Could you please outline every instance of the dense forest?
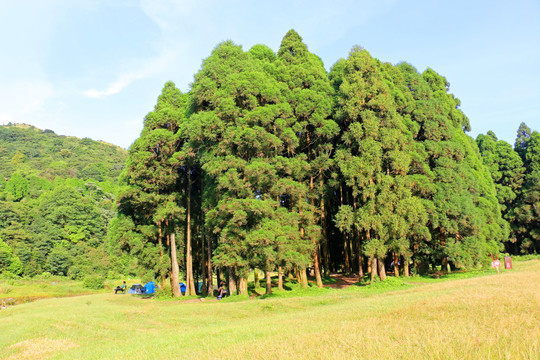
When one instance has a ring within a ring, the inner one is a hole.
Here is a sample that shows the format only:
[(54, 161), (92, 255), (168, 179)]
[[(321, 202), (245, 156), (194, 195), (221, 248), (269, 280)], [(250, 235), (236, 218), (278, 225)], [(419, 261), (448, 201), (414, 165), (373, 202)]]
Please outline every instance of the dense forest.
[(202, 294), (212, 293), (215, 280), (226, 279), (231, 293), (246, 294), (248, 276), (255, 268), (265, 272), (267, 294), (272, 292), (271, 273), (277, 277), (277, 287), (282, 290), (285, 275), (308, 287), (308, 278), (321, 287), (323, 278), (334, 272), (357, 273), (361, 278), (385, 280), (387, 274), (406, 276), (443, 269), (468, 269), (488, 265), (491, 254), (540, 252), (540, 134), (521, 123), (514, 147), (490, 133), (471, 139), (469, 120), (460, 109), (460, 100), (449, 92), (450, 82), (430, 68), (420, 74), (410, 63), (388, 64), (372, 57), (365, 49), (354, 47), (346, 59), (337, 60), (328, 73), (319, 57), (311, 52), (293, 29), (286, 34), (277, 53), (264, 45), (256, 45), (247, 51), (230, 41), (223, 42), (205, 59), (188, 92), (183, 94), (171, 81), (166, 83), (153, 110), (144, 119), (144, 129), (127, 154), (122, 149), (93, 140), (58, 136), (51, 131), (13, 125), (0, 128), (0, 171), (7, 180), (0, 189), (0, 272), (28, 276), (49, 272), (79, 278), (95, 272), (108, 277), (134, 275), (158, 280), (162, 288), (170, 288), (175, 297), (180, 295), (179, 281), (187, 283), (186, 295), (196, 294), (196, 284), (203, 281)]
[(178, 296), (179, 269), (184, 273), (188, 294), (195, 292), (195, 282), (204, 281), (203, 292), (212, 293), (212, 277), (227, 278), (230, 291), (246, 294), (248, 274), (255, 268), (266, 272), (267, 292), (273, 291), (269, 273), (277, 273), (277, 288), (283, 289), (283, 276), (291, 276), (304, 286), (308, 286), (308, 270), (320, 287), (324, 276), (337, 271), (384, 280), (390, 266), (396, 276), (442, 269), (470, 268), (490, 263), (490, 254), (505, 251), (516, 253), (538, 252), (539, 134), (521, 125), (515, 149), (490, 134), (473, 139), (464, 132), (471, 130), (468, 118), (460, 111), (460, 100), (449, 92), (449, 82), (430, 68), (421, 73), (408, 63), (392, 64), (380, 62), (363, 49), (355, 46), (346, 59), (340, 59), (327, 73), (320, 58), (311, 53), (293, 29), (283, 39), (277, 54), (265, 45), (255, 45), (247, 52), (230, 41), (219, 44), (203, 63), (188, 93), (181, 93), (172, 82), (166, 83), (154, 109), (145, 117), (143, 132), (131, 147), (122, 180), (128, 187), (119, 197), (117, 218), (113, 220), (116, 239), (148, 269), (148, 275), (157, 278), (164, 287), (168, 277), (173, 294)]
[(91, 140), (56, 135), (52, 130), (41, 130), (31, 126), (10, 124), (0, 127), (0, 174), (2, 181), (0, 189), (0, 271), (9, 275), (32, 276), (47, 273), (55, 275), (67, 275), (74, 279), (81, 279), (90, 274), (111, 275), (129, 272), (126, 268), (137, 266), (125, 255), (114, 251), (118, 247), (107, 242), (107, 227), (110, 220), (116, 216), (116, 197), (119, 191), (118, 177), (124, 167), (128, 152), (116, 146)]

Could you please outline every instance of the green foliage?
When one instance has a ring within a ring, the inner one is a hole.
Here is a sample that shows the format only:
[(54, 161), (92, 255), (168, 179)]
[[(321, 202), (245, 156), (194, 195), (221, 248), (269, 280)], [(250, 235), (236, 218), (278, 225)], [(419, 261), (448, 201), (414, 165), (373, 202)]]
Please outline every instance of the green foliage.
[(83, 281), (83, 287), (90, 289), (98, 290), (104, 288), (104, 283), (105, 279), (102, 277), (98, 275), (89, 275), (91, 276), (86, 276)]
[(518, 227), (518, 220), (515, 211), (519, 203), (519, 197), (521, 192), (525, 174), (525, 168), (522, 160), (517, 152), (513, 150), (510, 144), (496, 138), (494, 133), (488, 131), (487, 135), (479, 135), (476, 140), (481, 153), (483, 162), (489, 170), (496, 187), (496, 194), (501, 208), (501, 212), (503, 216), (509, 223), (511, 227), (511, 233), (505, 244), (507, 251), (518, 252), (519, 245), (517, 239), (519, 235), (516, 231)]
[(20, 276), (23, 272), (23, 264), (18, 256), (14, 254), (12, 248), (7, 244), (0, 239), (0, 274)]
[(19, 201), (27, 195), (29, 191), (29, 187), (28, 180), (24, 178), (18, 173), (14, 173), (11, 177), (7, 182), (5, 188), (6, 192), (10, 193), (13, 201)]
[[(514, 211), (516, 218), (515, 227), (516, 241), (520, 246), (520, 253), (540, 253), (540, 207), (537, 205), (540, 204), (540, 132), (534, 131), (526, 141), (526, 145), (520, 150), (525, 152), (524, 160), (525, 168), (525, 180), (518, 199), (518, 204)], [(518, 130), (518, 139), (520, 134)]]
[(515, 151), (519, 154), (521, 158), (525, 161), (527, 151), (528, 143), (529, 140), (531, 136), (531, 129), (523, 122), (522, 122), (519, 127), (517, 131), (517, 135), (516, 140), (514, 146)]
[[(429, 68), (421, 73), (405, 62), (395, 66), (375, 59), (366, 50), (356, 47), (327, 73), (320, 59), (309, 51), (299, 34), (291, 29), (283, 39), (277, 54), (264, 45), (255, 45), (248, 51), (230, 41), (219, 44), (204, 61), (188, 94), (181, 94), (172, 83), (166, 83), (153, 111), (146, 116), (144, 130), (131, 149), (124, 180), (127, 186), (120, 200), (121, 215), (108, 227), (111, 237), (121, 248), (139, 256), (140, 264), (164, 280), (170, 270), (168, 236), (181, 230), (185, 234), (183, 245), (186, 277), (193, 260), (200, 270), (210, 257), (214, 267), (227, 272), (230, 284), (242, 284), (250, 268), (301, 270), (313, 264), (327, 273), (338, 269), (363, 272), (368, 261), (378, 259), (380, 275), (384, 280), (385, 266), (391, 262), (413, 264), (417, 273), (449, 261), (452, 268), (472, 268), (484, 264), (489, 254), (498, 252), (510, 233), (506, 220), (530, 218), (530, 208), (523, 207), (517, 216), (509, 211), (522, 195), (534, 199), (534, 192), (520, 193), (522, 165), (508, 146), (498, 143), (494, 135), (475, 142), (464, 133), (470, 130), (469, 120), (460, 109), (460, 100), (450, 93), (448, 80)], [(191, 259), (191, 235), (195, 240), (196, 259)], [(68, 228), (71, 239), (77, 239), (78, 229)], [(537, 163), (532, 154), (526, 164)]]
[(11, 262), (7, 270), (11, 273), (15, 275), (22, 275), (23, 271), (23, 264), (19, 258), (18, 256), (14, 256), (11, 258)]
[[(191, 218), (191, 194), (194, 180), (193, 168), (195, 164), (193, 160), (194, 155), (186, 136), (187, 97), (182, 94), (172, 82), (167, 82), (164, 87), (155, 107), (145, 118), (145, 125), (141, 135), (130, 148), (126, 169), (122, 177), (127, 186), (120, 198), (120, 212), (117, 222), (111, 227), (113, 241), (123, 242), (125, 250), (129, 249), (152, 274), (152, 278), (160, 278), (163, 283), (170, 272), (175, 278), (173, 288), (176, 296), (180, 296), (177, 277), (179, 272), (176, 238), (176, 234), (181, 232), (181, 228), (187, 228), (186, 249), (190, 249), (191, 223), (186, 220)], [(190, 250), (187, 250), (187, 262), (189, 265)], [(127, 233), (116, 231), (121, 228), (127, 229)], [(188, 213), (184, 218), (185, 210), (184, 203)], [(193, 279), (188, 277), (188, 284)]]
[(25, 125), (0, 126), (0, 171), (4, 178), (0, 188), (0, 235), (12, 249), (13, 259), (10, 269), (0, 269), (18, 275), (33, 276), (47, 270), (55, 274), (69, 275), (73, 278), (82, 278), (87, 272), (102, 271), (111, 264), (106, 261), (110, 254), (100, 250), (92, 265), (87, 262), (89, 255), (93, 256), (97, 249), (104, 249), (107, 224), (116, 214), (115, 198), (119, 188), (116, 180), (126, 159), (126, 151), (112, 145), (85, 139), (81, 140), (73, 137), (58, 136), (50, 131), (44, 131)]
[(54, 275), (62, 275), (64, 276), (68, 274), (68, 270), (72, 263), (71, 257), (67, 249), (61, 246), (56, 246), (58, 247), (53, 248), (50, 253), (47, 260), (46, 266), (50, 273)]
[[(73, 137), (59, 136), (47, 130), (43, 131), (31, 126), (20, 124), (12, 124), (0, 127), (0, 173), (5, 177), (10, 177), (15, 171), (27, 178), (32, 175), (51, 180), (58, 176), (64, 178), (68, 177), (86, 180), (96, 175), (104, 176), (103, 180), (107, 179), (115, 181), (123, 167), (127, 155), (126, 151), (113, 145), (88, 139), (83, 140)], [(96, 171), (89, 169), (102, 169)]]
[(11, 247), (0, 239), (0, 269), (4, 269), (9, 267), (11, 263), (12, 255), (13, 251), (12, 251)]
[[(312, 265), (320, 284), (320, 270), (364, 273), (373, 263), (371, 280), (384, 279), (389, 263), (411, 264), (417, 273), (449, 264), (451, 268), (477, 268), (489, 261), (489, 254), (501, 251), (503, 241), (508, 252), (539, 252), (540, 136), (522, 123), (514, 149), (491, 133), (478, 136), (476, 142), (465, 134), (471, 127), (446, 78), (430, 68), (421, 73), (407, 63), (393, 65), (374, 58), (364, 49), (356, 46), (327, 73), (320, 58), (312, 53), (293, 29), (284, 36), (277, 54), (265, 45), (255, 45), (247, 52), (229, 40), (218, 45), (204, 61), (188, 93), (182, 94), (171, 81), (165, 84), (153, 110), (146, 115), (142, 132), (128, 152), (103, 143), (60, 136), (28, 126), (0, 126), (0, 170), (8, 180), (0, 190), (0, 235), (7, 241), (0, 244), (0, 271), (14, 275), (49, 273), (80, 279), (93, 275), (144, 274), (165, 284), (166, 278), (182, 270), (192, 293), (196, 276), (207, 276), (208, 264), (227, 276), (230, 286), (244, 287), (250, 269), (296, 271), (299, 277)], [(115, 182), (123, 167), (121, 187)], [(410, 271), (402, 265), (394, 273)]]

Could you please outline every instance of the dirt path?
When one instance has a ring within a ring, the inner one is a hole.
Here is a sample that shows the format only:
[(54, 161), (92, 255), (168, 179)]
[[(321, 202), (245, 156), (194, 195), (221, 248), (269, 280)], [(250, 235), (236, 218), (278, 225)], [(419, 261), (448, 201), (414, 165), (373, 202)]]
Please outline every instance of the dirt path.
[(336, 280), (336, 282), (332, 284), (325, 285), (325, 287), (328, 287), (336, 289), (340, 289), (345, 288), (351, 286), (359, 281), (359, 277), (357, 276), (348, 276), (341, 274), (331, 274), (330, 277)]

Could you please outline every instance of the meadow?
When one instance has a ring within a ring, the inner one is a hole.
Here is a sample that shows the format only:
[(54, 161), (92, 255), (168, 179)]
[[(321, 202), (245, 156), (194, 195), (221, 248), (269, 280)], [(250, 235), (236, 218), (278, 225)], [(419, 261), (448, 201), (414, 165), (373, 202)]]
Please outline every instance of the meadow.
[(345, 289), (310, 289), (304, 292), (290, 292), (264, 298), (253, 299), (233, 297), (218, 301), (212, 299), (202, 300), (196, 298), (175, 300), (145, 299), (130, 295), (115, 295), (111, 292), (69, 297), (51, 298), (9, 307), (0, 312), (0, 358), (5, 359), (268, 359), (394, 359), (540, 359), (540, 259), (514, 263), (514, 269), (470, 278), (466, 276), (428, 281), (411, 278), (408, 282), (380, 284), (370, 287), (351, 286)]

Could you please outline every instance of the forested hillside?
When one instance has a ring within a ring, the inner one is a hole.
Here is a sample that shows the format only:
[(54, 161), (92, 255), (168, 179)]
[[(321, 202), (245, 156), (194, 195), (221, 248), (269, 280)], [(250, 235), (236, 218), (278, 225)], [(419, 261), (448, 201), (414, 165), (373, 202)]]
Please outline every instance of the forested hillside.
[(41, 130), (31, 126), (12, 124), (0, 127), (0, 175), (2, 180), (0, 190), (0, 271), (14, 275), (25, 275), (30, 276), (47, 272), (58, 275), (68, 275), (74, 278), (81, 278), (86, 275), (99, 273), (104, 276), (109, 271), (119, 268), (111, 265), (118, 262), (120, 258), (110, 259), (106, 242), (107, 222), (116, 215), (115, 199), (119, 189), (117, 179), (124, 166), (127, 152), (117, 146), (91, 140), (56, 135), (52, 130)]
[[(164, 287), (168, 277), (174, 294), (178, 295), (179, 268), (185, 274), (188, 294), (195, 292), (194, 279), (206, 279), (205, 291), (212, 292), (212, 276), (226, 274), (231, 292), (247, 293), (247, 274), (254, 268), (278, 274), (277, 286), (282, 290), (283, 276), (288, 274), (307, 287), (308, 268), (320, 287), (322, 275), (334, 272), (369, 274), (372, 280), (384, 280), (390, 267), (396, 276), (433, 271), (438, 268), (465, 269), (489, 264), (491, 253), (500, 253), (509, 239), (515, 246), (506, 246), (513, 252), (534, 252), (538, 231), (537, 171), (536, 135), (528, 135), (520, 151), (530, 170), (522, 188), (520, 175), (512, 186), (521, 195), (502, 194), (492, 161), (465, 132), (470, 130), (469, 120), (460, 109), (460, 100), (449, 92), (449, 82), (430, 68), (421, 73), (407, 63), (393, 65), (374, 58), (365, 49), (354, 47), (347, 58), (337, 61), (328, 74), (319, 58), (311, 53), (293, 29), (286, 34), (277, 53), (263, 45), (256, 45), (247, 51), (230, 41), (219, 44), (203, 63), (188, 93), (182, 94), (171, 81), (166, 84), (153, 111), (144, 118), (144, 130), (130, 149), (124, 180), (129, 186), (119, 199), (119, 217), (112, 222), (120, 230), (114, 236), (142, 260), (149, 271)], [(515, 201), (519, 198), (514, 215), (508, 215), (508, 201)], [(272, 291), (270, 276), (266, 276), (268, 294)], [(509, 218), (518, 219), (510, 228)]]

